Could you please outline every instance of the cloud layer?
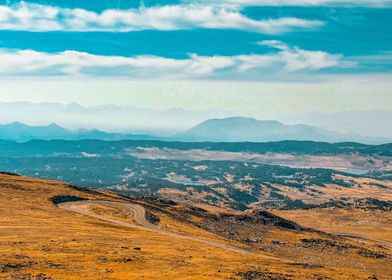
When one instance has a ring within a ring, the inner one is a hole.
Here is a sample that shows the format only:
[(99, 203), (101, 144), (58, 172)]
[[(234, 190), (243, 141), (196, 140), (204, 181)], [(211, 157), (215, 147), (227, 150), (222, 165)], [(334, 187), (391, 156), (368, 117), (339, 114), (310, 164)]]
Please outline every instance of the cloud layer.
[[(312, 6), (332, 6), (337, 7), (341, 6), (346, 7), (369, 7), (386, 8), (392, 6), (392, 0), (221, 0), (220, 5), (250, 6), (303, 6), (307, 7)], [(202, 3), (217, 3), (213, 0), (200, 0), (196, 2)], [(194, 0), (186, 0), (183, 2), (195, 2)]]
[(345, 63), (340, 55), (335, 55), (320, 51), (311, 51), (303, 50), (297, 47), (291, 47), (279, 41), (262, 41), (257, 43), (279, 51), (264, 54), (253, 54), (230, 56), (201, 56), (194, 54), (185, 59), (177, 59), (146, 55), (129, 57), (119, 56), (103, 56), (75, 51), (66, 51), (58, 53), (45, 53), (32, 50), (0, 50), (0, 76), (51, 76), (55, 75), (64, 76), (76, 76), (80, 75), (91, 76), (122, 76), (138, 78), (203, 78), (224, 77), (228, 74), (242, 74), (252, 71), (260, 74), (264, 73), (283, 72), (289, 73), (305, 71), (313, 71), (327, 68), (344, 66)]
[(79, 31), (83, 32), (91, 31), (126, 32), (144, 30), (180, 30), (196, 28), (227, 29), (236, 29), (271, 34), (278, 34), (297, 29), (312, 29), (322, 26), (323, 22), (316, 20), (310, 20), (293, 17), (288, 17), (258, 20), (252, 19), (242, 14), (240, 8), (210, 4), (206, 5), (198, 4), (186, 4), (146, 7), (141, 7), (137, 9), (119, 10), (109, 9), (99, 13), (80, 8), (72, 9), (22, 2), (12, 6), (0, 6), (0, 30), (20, 30), (41, 32), (50, 31)]

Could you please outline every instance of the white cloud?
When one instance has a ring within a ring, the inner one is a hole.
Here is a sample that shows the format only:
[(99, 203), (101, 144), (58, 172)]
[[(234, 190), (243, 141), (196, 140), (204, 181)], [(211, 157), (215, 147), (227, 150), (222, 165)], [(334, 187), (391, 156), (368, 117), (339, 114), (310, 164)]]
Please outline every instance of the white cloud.
[(311, 51), (303, 50), (297, 47), (291, 47), (282, 42), (274, 40), (266, 40), (257, 43), (263, 45), (280, 50), (279, 54), (276, 58), (277, 62), (284, 62), (284, 69), (288, 72), (294, 72), (307, 69), (310, 70), (316, 70), (333, 67), (344, 64), (347, 66), (355, 66), (355, 63), (342, 62), (342, 57), (339, 55), (333, 55), (326, 52), (320, 51)]
[[(221, 0), (219, 5), (226, 6), (224, 5), (233, 6), (240, 6), (244, 7), (249, 6), (305, 6), (332, 6), (337, 7), (341, 6), (346, 7), (368, 7), (387, 8), (392, 6), (392, 0)], [(200, 3), (216, 3), (216, 0), (198, 0), (196, 2)], [(186, 0), (183, 2), (194, 2), (194, 0)]]
[(46, 53), (29, 50), (20, 50), (16, 51), (6, 50), (0, 50), (0, 76), (51, 76), (55, 75), (64, 76), (125, 76), (131, 78), (203, 78), (224, 77), (229, 74), (241, 74), (246, 78), (248, 71), (256, 72), (256, 78), (263, 73), (285, 72), (290, 73), (304, 71), (315, 71), (326, 68), (345, 66), (345, 63), (340, 55), (335, 55), (320, 51), (311, 51), (303, 50), (297, 47), (291, 47), (279, 41), (261, 41), (259, 45), (265, 45), (278, 50), (267, 54), (253, 54), (230, 56), (201, 56), (194, 54), (185, 59), (178, 59), (144, 55), (131, 57), (115, 56), (103, 56), (75, 51), (66, 51), (58, 53)]
[(256, 20), (243, 15), (237, 7), (227, 7), (214, 4), (203, 5), (199, 4), (187, 4), (145, 7), (141, 7), (137, 9), (121, 10), (105, 10), (100, 13), (82, 9), (68, 9), (24, 2), (15, 5), (9, 6), (0, 6), (0, 30), (54, 31), (102, 31), (125, 32), (143, 30), (176, 30), (198, 28), (237, 29), (272, 34), (287, 32), (294, 29), (310, 29), (322, 26), (323, 22), (316, 20), (309, 20), (292, 17)]
[(196, 55), (192, 55), (187, 59), (174, 59), (155, 56), (137, 56), (133, 57), (111, 56), (101, 56), (75, 51), (66, 51), (59, 53), (44, 53), (31, 50), (7, 51), (0, 51), (0, 73), (7, 75), (81, 75), (85, 74), (98, 75), (105, 75), (112, 70), (114, 74), (131, 76), (134, 75), (170, 76), (174, 73), (178, 73), (182, 75), (188, 75), (199, 76), (209, 74), (219, 69), (231, 66), (233, 62), (230, 57), (200, 57)]

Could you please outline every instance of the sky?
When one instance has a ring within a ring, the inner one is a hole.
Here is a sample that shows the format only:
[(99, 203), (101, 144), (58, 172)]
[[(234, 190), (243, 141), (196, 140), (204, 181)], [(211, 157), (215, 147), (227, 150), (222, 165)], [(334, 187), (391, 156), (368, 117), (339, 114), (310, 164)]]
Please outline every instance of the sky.
[[(159, 111), (178, 109), (196, 113), (200, 117), (184, 122), (174, 120), (161, 125), (180, 130), (208, 117), (236, 115), (251, 116), (261, 119), (276, 119), (289, 123), (303, 122), (344, 131), (348, 129), (367, 135), (392, 137), (392, 133), (375, 126), (381, 122), (390, 122), (392, 97), (392, 0), (175, 0), (152, 0), (136, 1), (106, 0), (102, 1), (80, 0), (46, 0), (24, 1), (0, 0), (0, 102), (16, 106), (24, 101), (34, 107), (48, 103), (68, 104), (74, 102), (86, 107), (110, 104)], [(15, 119), (34, 123), (51, 122), (60, 118), (41, 110), (40, 114), (26, 117), (23, 113), (11, 116)], [(67, 125), (80, 126), (99, 126), (107, 116), (101, 114), (96, 116), (96, 122), (84, 121), (78, 117), (62, 121)], [(345, 125), (336, 123), (336, 117), (342, 114), (350, 118)], [(11, 121), (9, 110), (0, 113), (0, 122)], [(133, 126), (112, 126), (122, 130), (133, 130)], [(373, 122), (360, 121), (368, 113)]]

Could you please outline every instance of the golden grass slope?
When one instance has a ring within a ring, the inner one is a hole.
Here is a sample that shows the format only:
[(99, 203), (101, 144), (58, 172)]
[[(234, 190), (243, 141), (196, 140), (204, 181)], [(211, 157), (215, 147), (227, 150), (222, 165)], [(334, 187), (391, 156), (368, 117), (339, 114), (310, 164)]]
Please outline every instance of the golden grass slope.
[(367, 238), (370, 241), (375, 240), (374, 243), (384, 243), (388, 245), (389, 243), (392, 250), (392, 212), (388, 211), (380, 211), (374, 210), (372, 211), (360, 209), (344, 209), (329, 208), (325, 209), (299, 210), (281, 211), (273, 211), (280, 216), (299, 223), (305, 226), (316, 228), (323, 231), (338, 234), (343, 234), (360, 235)]
[[(278, 252), (270, 254), (283, 259), (294, 256), (291, 263), (278, 260), (271, 260), (229, 251), (190, 240), (174, 239), (166, 235), (140, 229), (130, 229), (64, 210), (57, 207), (51, 199), (56, 196), (76, 196), (88, 199), (124, 201), (121, 197), (108, 193), (86, 192), (72, 188), (64, 183), (52, 181), (4, 175), (0, 175), (0, 279), (138, 279), (371, 279), (375, 271), (380, 271), (377, 279), (386, 279), (390, 271), (385, 263), (359, 257), (354, 253), (353, 257), (364, 263), (364, 267), (352, 266), (340, 266), (335, 263), (329, 266), (313, 266), (296, 262), (294, 251), (286, 256)], [(186, 223), (172, 219), (161, 213), (154, 213), (160, 217), (162, 226), (175, 231), (221, 241), (243, 247), (245, 246)], [(299, 236), (292, 232), (275, 229), (269, 233), (270, 239), (285, 238), (294, 244), (301, 237), (314, 237), (318, 234), (303, 233)], [(118, 210), (101, 207), (97, 211), (122, 220), (128, 216)], [(260, 250), (260, 254), (269, 253)], [(298, 247), (299, 255), (302, 249)]]

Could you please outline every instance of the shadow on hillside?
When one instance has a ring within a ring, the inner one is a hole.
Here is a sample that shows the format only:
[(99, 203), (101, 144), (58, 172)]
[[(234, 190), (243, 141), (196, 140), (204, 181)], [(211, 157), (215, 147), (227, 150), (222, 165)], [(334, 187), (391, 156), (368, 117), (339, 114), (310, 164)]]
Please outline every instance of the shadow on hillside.
[(89, 200), (87, 199), (82, 197), (74, 196), (55, 196), (51, 198), (51, 200), (52, 202), (57, 205), (62, 203), (71, 202), (82, 201)]

